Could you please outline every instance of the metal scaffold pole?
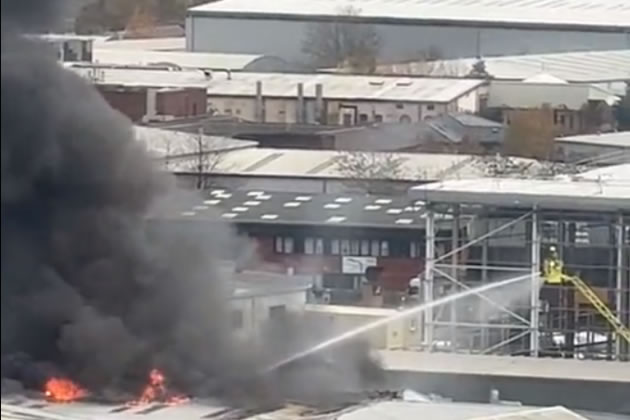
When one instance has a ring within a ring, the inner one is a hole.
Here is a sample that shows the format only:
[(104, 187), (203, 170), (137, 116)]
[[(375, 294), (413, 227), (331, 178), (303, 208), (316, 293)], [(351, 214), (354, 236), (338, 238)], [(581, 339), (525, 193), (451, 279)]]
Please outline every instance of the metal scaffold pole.
[[(425, 219), (425, 269), (423, 285), (423, 294), (425, 303), (433, 300), (433, 285), (434, 275), (435, 253), (435, 215), (432, 209), (428, 207)], [(424, 321), (423, 329), (424, 333), (424, 345), (431, 349), (433, 340), (433, 312), (432, 308), (428, 308), (425, 312), (423, 317)]]
[[(624, 265), (624, 254), (623, 249), (625, 236), (624, 221), (623, 214), (618, 215), (616, 227), (616, 272), (615, 309), (617, 316), (623, 324), (623, 306), (624, 302), (623, 295)], [(615, 354), (618, 361), (623, 354), (625, 344), (623, 339), (617, 333)]]
[(530, 354), (534, 357), (539, 357), (539, 314), (540, 306), (539, 283), (541, 245), (539, 231), (539, 215), (538, 210), (534, 208), (531, 219), (531, 281), (530, 304)]

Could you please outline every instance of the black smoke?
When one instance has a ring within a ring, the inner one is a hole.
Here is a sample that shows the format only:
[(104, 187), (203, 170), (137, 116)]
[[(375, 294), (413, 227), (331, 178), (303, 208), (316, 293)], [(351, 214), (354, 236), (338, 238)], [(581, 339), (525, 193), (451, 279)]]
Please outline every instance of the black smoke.
[[(147, 220), (147, 211), (171, 195), (171, 181), (156, 169), (141, 145), (133, 140), (132, 128), (127, 119), (111, 109), (91, 86), (59, 65), (43, 44), (22, 36), (19, 32), (45, 28), (55, 11), (53, 1), (2, 1), (1, 150), (1, 239), (2, 377), (38, 390), (49, 375), (70, 376), (95, 393), (135, 393), (146, 380), (147, 373), (153, 366), (163, 369), (174, 387), (191, 395), (211, 395), (235, 398), (261, 394), (281, 399), (285, 391), (300, 389), (297, 383), (307, 383), (310, 395), (334, 390), (329, 376), (321, 380), (304, 379), (297, 370), (260, 377), (261, 367), (302, 344), (302, 335), (291, 336), (284, 327), (282, 341), (293, 345), (267, 352), (268, 344), (240, 345), (231, 336), (226, 297), (228, 293), (213, 259), (231, 240), (230, 229), (216, 224), (196, 230), (196, 234)], [(344, 352), (344, 365), (354, 369), (355, 362), (360, 366), (357, 384), (369, 365), (363, 349)]]

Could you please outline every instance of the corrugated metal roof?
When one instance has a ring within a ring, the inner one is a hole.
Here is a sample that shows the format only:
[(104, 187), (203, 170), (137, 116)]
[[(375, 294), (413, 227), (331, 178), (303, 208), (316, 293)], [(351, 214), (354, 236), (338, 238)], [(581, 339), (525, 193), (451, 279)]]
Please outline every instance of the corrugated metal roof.
[(315, 98), (315, 86), (320, 83), (323, 87), (323, 96), (327, 99), (353, 99), (387, 101), (401, 101), (443, 103), (449, 103), (485, 83), (483, 80), (469, 79), (414, 78), (354, 75), (328, 74), (255, 73), (234, 73), (230, 79), (224, 78), (215, 78), (208, 83), (208, 95), (213, 96), (246, 96), (251, 97), (255, 95), (257, 81), (262, 82), (262, 91), (264, 96), (275, 97), (297, 97), (297, 84), (303, 83), (305, 97)]
[[(218, 174), (262, 176), (327, 178), (348, 179), (364, 177), (362, 175), (345, 171), (336, 163), (339, 159), (352, 161), (353, 153), (325, 150), (279, 149), (272, 148), (250, 148), (225, 153), (213, 171)], [(483, 176), (485, 169), (476, 155), (425, 153), (395, 153), (400, 163), (399, 173), (391, 175), (389, 179), (414, 181), (444, 179), (460, 179)], [(198, 161), (193, 159), (189, 162), (181, 161), (169, 165), (168, 169), (173, 172), (194, 172)], [(385, 158), (389, 154), (376, 152), (357, 152), (358, 154), (365, 153), (378, 165), (381, 157)], [(517, 159), (518, 163), (538, 165), (533, 159)]]
[(198, 156), (199, 153), (225, 152), (225, 151), (251, 147), (255, 147), (258, 143), (255, 141), (241, 140), (217, 136), (209, 136), (203, 135), (201, 139), (195, 134), (142, 126), (134, 126), (135, 135), (137, 140), (144, 143), (149, 153), (156, 158), (171, 158), (183, 157), (193, 155)]
[(405, 196), (393, 196), (358, 194), (312, 194), (256, 190), (252, 191), (239, 190), (233, 191), (220, 188), (212, 189), (207, 198), (195, 206), (183, 202), (153, 213), (151, 217), (173, 220), (179, 220), (195, 222), (214, 221), (223, 219), (235, 223), (278, 224), (310, 226), (328, 226), (332, 228), (353, 226), (358, 227), (417, 229), (424, 228), (423, 209)]
[(416, 186), (411, 189), (412, 195), (417, 199), (439, 203), (461, 203), (495, 205), (517, 208), (531, 208), (535, 206), (544, 209), (552, 209), (575, 210), (578, 202), (580, 210), (589, 211), (630, 211), (630, 183), (613, 181), (516, 179), (512, 178), (479, 178), (481, 179), (451, 180)]
[[(621, 50), (574, 52), (528, 55), (518, 55), (495, 57), (483, 57), (486, 71), (496, 79), (509, 79), (522, 80), (536, 75), (542, 72), (570, 82), (600, 82), (621, 81), (630, 79), (630, 49)], [(377, 71), (389, 74), (464, 76), (470, 73), (478, 58), (464, 59), (442, 60), (430, 62), (423, 61), (378, 65)]]
[(569, 25), (614, 27), (625, 28), (630, 27), (630, 4), (625, 0), (568, 0), (560, 1), (538, 0), (513, 0), (507, 1), (485, 0), (313, 0), (306, 2), (299, 0), (276, 0), (272, 2), (253, 0), (223, 0), (212, 2), (192, 8), (189, 13), (195, 15), (218, 13), (274, 15), (305, 15), (336, 16), (346, 7), (350, 6), (360, 10), (360, 17), (406, 20), (481, 22), (541, 25)]
[[(168, 63), (182, 68), (242, 70), (256, 61), (268, 56), (252, 54), (233, 54), (169, 51), (159, 51), (147, 50), (114, 48), (110, 49), (106, 48), (94, 48), (93, 53), (93, 62), (100, 63), (122, 65), (152, 65)], [(279, 57), (275, 60), (281, 60)]]
[(593, 134), (579, 135), (563, 137), (555, 139), (558, 142), (580, 144), (598, 146), (606, 146), (622, 148), (630, 148), (630, 131), (620, 131), (622, 132), (617, 132)]

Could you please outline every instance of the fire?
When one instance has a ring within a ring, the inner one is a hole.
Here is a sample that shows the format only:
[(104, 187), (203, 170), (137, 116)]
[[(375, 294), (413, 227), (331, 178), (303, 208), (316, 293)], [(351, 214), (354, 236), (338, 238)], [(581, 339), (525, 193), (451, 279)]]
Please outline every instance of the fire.
[(176, 405), (188, 402), (189, 398), (184, 395), (178, 394), (173, 394), (169, 392), (166, 386), (166, 379), (164, 374), (160, 370), (153, 368), (149, 374), (149, 381), (143, 390), (139, 398), (131, 402), (132, 405), (145, 404), (156, 402), (160, 402), (172, 405)]
[(70, 402), (84, 397), (87, 395), (87, 391), (69, 379), (53, 377), (47, 380), (44, 389), (45, 395), (49, 400), (57, 402)]

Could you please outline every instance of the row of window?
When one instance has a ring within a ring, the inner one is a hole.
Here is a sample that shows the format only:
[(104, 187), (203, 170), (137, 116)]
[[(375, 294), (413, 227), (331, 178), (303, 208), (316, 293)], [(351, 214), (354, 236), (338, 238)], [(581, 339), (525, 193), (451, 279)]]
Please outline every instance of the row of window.
[(293, 237), (285, 236), (275, 236), (275, 252), (285, 254), (302, 253), (308, 255), (344, 255), (386, 257), (392, 256), (418, 258), (424, 256), (424, 246), (421, 242), (394, 241), (378, 239), (326, 239), (318, 237), (305, 237), (302, 242), (296, 245), (296, 241)]

